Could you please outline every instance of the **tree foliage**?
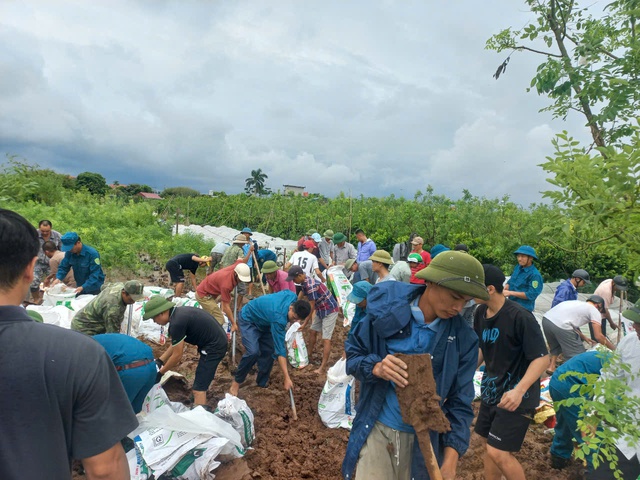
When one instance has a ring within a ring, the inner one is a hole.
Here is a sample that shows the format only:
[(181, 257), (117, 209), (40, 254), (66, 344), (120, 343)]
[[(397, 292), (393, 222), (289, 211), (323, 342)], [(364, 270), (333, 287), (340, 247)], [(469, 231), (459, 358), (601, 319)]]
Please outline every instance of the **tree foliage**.
[(618, 354), (603, 351), (602, 355), (607, 357), (603, 362), (602, 375), (576, 372), (567, 372), (559, 377), (562, 382), (569, 376), (583, 379), (584, 383), (571, 386), (571, 392), (578, 392), (579, 396), (560, 401), (555, 404), (555, 408), (577, 406), (580, 410), (577, 426), (582, 433), (582, 442), (574, 451), (574, 456), (580, 460), (590, 459), (596, 469), (603, 463), (607, 463), (614, 472), (614, 478), (623, 479), (622, 472), (617, 470), (618, 458), (615, 445), (625, 436), (637, 445), (640, 440), (640, 427), (637, 421), (637, 416), (640, 409), (640, 398), (633, 394), (627, 380), (635, 378), (638, 373), (634, 366), (623, 362)]
[(268, 195), (272, 192), (270, 189), (265, 187), (265, 182), (268, 177), (268, 175), (263, 172), (261, 168), (256, 169), (258, 170), (252, 170), (249, 177), (245, 180), (245, 193), (249, 195), (256, 195), (260, 196), (264, 195)]
[[(584, 115), (596, 146), (604, 146), (618, 141), (632, 134), (630, 123), (637, 114), (639, 104), (640, 44), (638, 40), (638, 17), (640, 13), (640, 2), (636, 0), (618, 0), (610, 2), (601, 13), (595, 9), (600, 8), (597, 1), (585, 7), (576, 0), (524, 0), (536, 19), (519, 30), (508, 28), (493, 36), (487, 42), (487, 48), (500, 52), (507, 51), (510, 57), (514, 51), (527, 51), (543, 56), (543, 62), (539, 65), (530, 85), (539, 95), (546, 95), (552, 102), (544, 110), (552, 112), (555, 118), (566, 118), (572, 111)], [(504, 69), (499, 69), (495, 77), (500, 76)]]
[(616, 0), (608, 3), (603, 11), (594, 10), (601, 7), (597, 1), (584, 7), (577, 0), (524, 0), (534, 16), (533, 21), (521, 29), (506, 28), (487, 41), (487, 49), (510, 53), (494, 76), (501, 79), (509, 59), (515, 51), (527, 52), (541, 56), (542, 60), (529, 87), (549, 99), (549, 105), (542, 110), (551, 111), (554, 117), (563, 119), (572, 114), (582, 115), (591, 133), (592, 145), (582, 145), (566, 132), (560, 133), (554, 141), (555, 153), (540, 165), (552, 176), (547, 180), (556, 188), (543, 193), (561, 209), (554, 211), (551, 222), (541, 232), (546, 240), (560, 248), (568, 244), (567, 253), (580, 255), (588, 250), (611, 251), (631, 259), (630, 269), (634, 278), (640, 270), (639, 247), (640, 230), (636, 201), (639, 191), (638, 150), (640, 139), (635, 119), (640, 105), (640, 52), (638, 18), (640, 11), (640, 0)]
[(84, 172), (79, 174), (76, 179), (76, 187), (78, 190), (85, 189), (92, 194), (101, 196), (106, 194), (110, 189), (106, 182), (105, 178), (101, 174), (93, 172)]
[(197, 197), (201, 195), (198, 191), (189, 187), (170, 187), (162, 191), (161, 196), (164, 197)]

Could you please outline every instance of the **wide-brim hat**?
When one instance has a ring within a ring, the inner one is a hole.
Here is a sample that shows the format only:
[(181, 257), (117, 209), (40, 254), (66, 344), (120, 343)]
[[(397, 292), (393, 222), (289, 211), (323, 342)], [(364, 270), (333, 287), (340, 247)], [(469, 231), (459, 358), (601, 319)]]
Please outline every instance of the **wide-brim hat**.
[(388, 265), (390, 265), (394, 264), (394, 262), (391, 256), (387, 251), (383, 250), (376, 250), (369, 258), (369, 260), (374, 261)]
[(334, 233), (333, 230), (329, 229), (328, 229), (324, 232), (323, 236), (326, 238), (332, 238), (334, 237)]
[(250, 267), (245, 263), (240, 263), (235, 266), (234, 271), (238, 276), (238, 279), (242, 282), (248, 283), (251, 282), (251, 274)]
[(148, 302), (144, 306), (144, 310), (143, 319), (146, 320), (153, 318), (175, 306), (175, 304), (167, 299), (160, 295), (156, 295), (151, 297)]
[(528, 245), (523, 245), (513, 252), (515, 255), (520, 254), (527, 255), (535, 259), (535, 260), (539, 260), (538, 259), (536, 252), (534, 248)]
[(251, 236), (253, 234), (251, 229), (247, 227), (246, 227), (241, 230), (241, 233), (247, 233)]
[(339, 232), (333, 235), (333, 242), (336, 244), (344, 242), (348, 239), (347, 238), (343, 233)]
[(417, 273), (416, 277), (462, 294), (467, 295), (484, 300), (488, 300), (489, 296), (485, 284), (484, 270), (482, 264), (472, 256), (463, 252), (449, 250), (438, 255), (428, 266)]
[(626, 310), (622, 313), (622, 317), (623, 316), (634, 323), (636, 323), (640, 324), (640, 299), (637, 303), (630, 308)]
[(265, 273), (272, 273), (278, 270), (278, 267), (275, 261), (269, 260), (264, 263), (262, 268), (262, 272)]
[(349, 259), (345, 262), (344, 267), (346, 270), (350, 270), (355, 262), (355, 259)]
[(234, 238), (233, 243), (236, 244), (244, 244), (248, 243), (248, 242), (244, 234), (239, 234)]

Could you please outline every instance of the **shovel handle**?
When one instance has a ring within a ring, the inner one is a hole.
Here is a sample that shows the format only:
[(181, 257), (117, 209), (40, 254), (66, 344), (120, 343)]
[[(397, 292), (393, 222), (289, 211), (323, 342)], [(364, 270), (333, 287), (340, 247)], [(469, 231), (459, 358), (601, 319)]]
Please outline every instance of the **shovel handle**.
[(296, 420), (298, 419), (297, 414), (294, 398), (292, 389), (289, 389), (289, 393), (291, 406), (293, 414), (293, 419)]

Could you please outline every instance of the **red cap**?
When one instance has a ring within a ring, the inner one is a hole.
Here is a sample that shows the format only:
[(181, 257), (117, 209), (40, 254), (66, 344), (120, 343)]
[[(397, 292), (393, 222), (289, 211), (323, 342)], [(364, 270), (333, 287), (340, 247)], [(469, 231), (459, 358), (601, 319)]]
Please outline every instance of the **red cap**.
[(306, 240), (303, 244), (304, 248), (307, 249), (311, 249), (316, 248), (316, 243), (312, 240)]

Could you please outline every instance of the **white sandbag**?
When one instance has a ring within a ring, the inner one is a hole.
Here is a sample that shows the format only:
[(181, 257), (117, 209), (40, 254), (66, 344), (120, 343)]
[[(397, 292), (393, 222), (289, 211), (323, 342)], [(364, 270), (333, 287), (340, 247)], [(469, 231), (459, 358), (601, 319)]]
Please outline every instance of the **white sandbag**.
[(231, 424), (200, 407), (190, 410), (181, 404), (170, 402), (160, 385), (155, 385), (148, 394), (138, 418), (139, 426), (127, 436), (133, 439), (139, 454), (131, 468), (144, 474), (146, 467), (157, 478), (164, 473), (168, 474), (167, 478), (185, 480), (214, 479), (212, 472), (220, 463), (215, 460), (217, 456), (235, 458), (244, 455), (245, 451), (240, 435)]
[(342, 306), (342, 310), (344, 318), (343, 323), (344, 328), (350, 326), (355, 315), (356, 305), (351, 302), (347, 300)]
[(245, 448), (249, 447), (253, 442), (255, 438), (254, 417), (252, 412), (245, 401), (238, 398), (226, 392), (224, 399), (220, 400), (216, 409), (213, 414), (229, 423), (236, 431), (240, 436), (242, 444)]
[(65, 305), (66, 302), (71, 302), (76, 296), (75, 288), (69, 287), (62, 283), (60, 283), (45, 289), (42, 305), (45, 306)]
[(32, 310), (38, 312), (43, 318), (43, 323), (47, 324), (56, 325), (68, 329), (70, 328), (72, 319), (74, 312), (62, 305), (54, 306), (35, 306), (29, 305), (26, 310)]
[(165, 298), (169, 298), (176, 294), (173, 289), (158, 287), (160, 286), (145, 286), (143, 291), (144, 297), (149, 298), (155, 295), (160, 295)]
[(153, 342), (160, 345), (164, 345), (166, 342), (166, 334), (161, 326), (157, 324), (151, 319), (147, 320), (140, 320), (137, 329), (137, 335)]
[(194, 297), (193, 299), (188, 297), (173, 297), (172, 302), (178, 306), (189, 306), (197, 308), (201, 308), (200, 304)]
[(294, 322), (289, 328), (286, 333), (285, 338), (287, 349), (287, 357), (293, 368), (301, 368), (306, 367), (309, 363), (308, 353), (302, 332), (300, 329), (301, 326), (299, 322)]
[(330, 428), (342, 428), (351, 429), (353, 419), (356, 413), (355, 408), (355, 380), (353, 376), (346, 374), (346, 359), (340, 359), (327, 371), (327, 378), (319, 399), (318, 406), (318, 412), (324, 425)]
[[(201, 434), (176, 430), (160, 427), (151, 427), (139, 433), (133, 440), (145, 463), (157, 478), (180, 465), (177, 471), (168, 477), (172, 478), (194, 480), (215, 478), (211, 471), (221, 464), (215, 460), (229, 440), (225, 438), (212, 436), (211, 434)], [(164, 405), (153, 413), (157, 414), (165, 410), (170, 411), (170, 406)], [(198, 410), (205, 414), (212, 415), (200, 408), (188, 413), (196, 412)], [(200, 456), (199, 466), (194, 466), (194, 461)], [(193, 470), (189, 474), (187, 470)]]
[(334, 293), (336, 297), (339, 306), (342, 307), (347, 300), (347, 297), (353, 288), (345, 274), (342, 266), (332, 266), (326, 270), (327, 284)]

